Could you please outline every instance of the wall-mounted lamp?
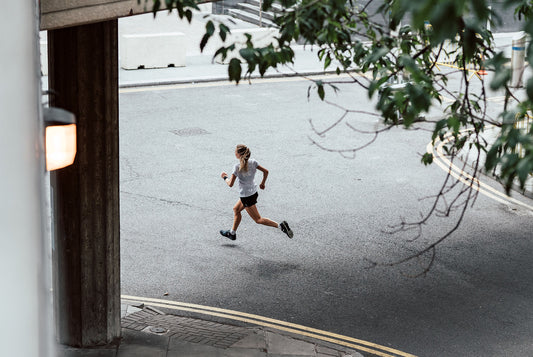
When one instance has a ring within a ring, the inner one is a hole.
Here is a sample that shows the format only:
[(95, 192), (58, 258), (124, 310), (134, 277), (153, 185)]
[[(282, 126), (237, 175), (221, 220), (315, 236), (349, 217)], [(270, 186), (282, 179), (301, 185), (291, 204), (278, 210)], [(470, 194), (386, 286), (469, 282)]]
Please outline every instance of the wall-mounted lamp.
[(74, 114), (63, 109), (45, 107), (43, 111), (45, 131), (46, 170), (50, 171), (62, 168), (71, 165), (74, 161), (76, 153), (76, 122)]

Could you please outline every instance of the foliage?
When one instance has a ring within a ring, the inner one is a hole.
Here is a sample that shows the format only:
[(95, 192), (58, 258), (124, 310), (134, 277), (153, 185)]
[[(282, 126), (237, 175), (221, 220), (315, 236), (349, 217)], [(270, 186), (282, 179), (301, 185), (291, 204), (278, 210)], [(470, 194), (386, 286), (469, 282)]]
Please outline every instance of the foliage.
[[(351, 0), (263, 0), (263, 10), (270, 10), (276, 1), (285, 9), (278, 13), (275, 22), (279, 27), (279, 37), (270, 45), (255, 49), (249, 36), (245, 47), (239, 51), (240, 58), (231, 58), (228, 69), (229, 79), (237, 83), (258, 70), (262, 76), (269, 68), (294, 62), (294, 53), (291, 46), (296, 42), (318, 47), (318, 56), (326, 69), (333, 67), (337, 74), (348, 75), (349, 81), (366, 89), (370, 98), (376, 98), (376, 110), (386, 126), (403, 124), (408, 129), (432, 108), (444, 106), (443, 97), (449, 98), (442, 117), (433, 121), (432, 140), (446, 141), (444, 151), (453, 158), (462, 150), (473, 148), (486, 154), (486, 163), (475, 162), (473, 177), (479, 175), (483, 167), (487, 171), (497, 171), (508, 193), (516, 179), (522, 187), (533, 172), (533, 130), (526, 132), (515, 127), (516, 118), (526, 118), (533, 105), (533, 77), (526, 81), (526, 99), (518, 100), (509, 86), (510, 73), (507, 60), (501, 52), (494, 49), (492, 33), (487, 27), (487, 23), (494, 25), (499, 21), (498, 13), (490, 9), (487, 0), (379, 0), (358, 2)], [(505, 5), (524, 24), (524, 30), (529, 36), (533, 35), (533, 0), (504, 0)], [(487, 89), (505, 92), (506, 100), (500, 112), (487, 112)], [(217, 33), (223, 41), (230, 31), (226, 26), (209, 21), (200, 46), (202, 50), (209, 39)], [(194, 0), (166, 0), (165, 4), (169, 10), (176, 8), (180, 17), (190, 18), (189, 8), (196, 8)], [(325, 101), (329, 90), (337, 90), (332, 81), (314, 80), (313, 86), (321, 99)], [(490, 82), (479, 76), (480, 85), (473, 87), (468, 66), (493, 72)], [(494, 126), (501, 128), (499, 137), (491, 147), (483, 138), (483, 131)], [(442, 54), (454, 59), (455, 69), (445, 72), (435, 63)], [(229, 44), (216, 52), (225, 58), (235, 49), (235, 44)], [(528, 44), (526, 62), (533, 65), (533, 43)], [(427, 153), (422, 156), (422, 162), (427, 165), (433, 162), (433, 154)], [(450, 89), (448, 82), (452, 79), (459, 82), (459, 89)], [(161, 0), (153, 0), (155, 13), (161, 6)], [(393, 86), (401, 78), (408, 79), (402, 86)], [(468, 200), (461, 207), (460, 221), (468, 204)], [(379, 14), (384, 14), (385, 21), (379, 21)], [(517, 153), (517, 144), (523, 148), (521, 153)], [(437, 200), (446, 190), (440, 190)], [(412, 224), (424, 223), (423, 219)], [(377, 9), (373, 14), (369, 8)]]
[[(352, 0), (276, 0), (285, 9), (275, 20), (281, 32), (277, 42), (262, 48), (254, 48), (250, 35), (245, 47), (239, 51), (244, 63), (236, 57), (230, 61), (229, 78), (236, 82), (258, 70), (262, 76), (268, 68), (294, 62), (294, 53), (291, 47), (295, 40), (319, 47), (318, 56), (323, 61), (325, 69), (337, 63), (337, 73), (350, 73), (371, 74), (371, 80), (365, 85), (370, 96), (379, 95), (378, 109), (386, 123), (400, 123), (408, 127), (436, 102), (441, 103), (441, 96), (447, 85), (448, 76), (436, 69), (435, 58), (444, 48), (445, 41), (458, 45), (458, 50), (451, 54), (456, 56), (456, 62), (464, 69), (469, 63), (491, 70), (496, 74), (489, 85), (492, 90), (506, 89), (510, 76), (503, 54), (495, 52), (492, 47), (492, 34), (486, 27), (487, 22), (498, 22), (498, 14), (491, 11), (486, 0), (445, 0), (433, 1), (383, 0), (377, 12), (390, 15), (387, 24), (377, 23), (368, 11), (370, 0), (362, 8), (360, 3)], [(478, 134), (488, 124), (500, 124), (479, 110), (486, 99), (483, 95), (472, 98), (472, 93), (465, 92), (461, 95), (453, 94), (457, 99), (446, 111), (446, 118), (436, 123), (433, 137), (442, 136), (444, 132), (452, 132), (457, 139), (453, 142), (456, 147), (448, 147), (450, 153), (462, 148), (463, 143), (458, 139), (462, 128), (473, 127)], [(530, 136), (517, 134), (514, 129), (510, 128), (505, 131), (489, 156), (485, 166), (490, 171), (503, 162), (507, 166), (500, 176), (509, 190), (515, 177), (519, 178), (521, 186), (525, 184), (524, 167), (530, 167), (523, 163), (533, 161), (529, 157), (514, 159), (513, 147), (500, 143), (509, 138), (527, 147)], [(529, 35), (533, 34), (533, 2), (525, 0), (505, 0), (508, 8), (514, 8), (517, 18), (524, 21), (524, 29)], [(193, 9), (198, 9), (195, 0), (165, 0), (164, 4), (168, 10), (177, 9), (179, 17), (191, 20)], [(226, 25), (208, 21), (200, 49), (204, 48), (210, 38), (217, 33), (224, 42), (230, 30)], [(518, 106), (501, 112), (501, 118), (511, 114), (522, 116), (527, 114), (533, 99), (533, 78), (527, 84), (528, 98)], [(385, 85), (401, 75), (409, 77), (409, 82), (405, 87), (395, 91)], [(314, 84), (320, 97), (324, 99), (328, 82), (317, 80)], [(216, 54), (225, 57), (235, 48), (235, 43), (219, 49)], [(153, 0), (154, 15), (163, 5), (161, 0)], [(271, 9), (275, 0), (264, 0), (263, 11)], [(533, 63), (533, 52), (528, 48), (528, 63)], [(432, 160), (425, 154), (423, 161), (427, 164)], [(408, 20), (408, 25), (400, 25), (403, 20)], [(466, 85), (468, 72), (464, 71)]]

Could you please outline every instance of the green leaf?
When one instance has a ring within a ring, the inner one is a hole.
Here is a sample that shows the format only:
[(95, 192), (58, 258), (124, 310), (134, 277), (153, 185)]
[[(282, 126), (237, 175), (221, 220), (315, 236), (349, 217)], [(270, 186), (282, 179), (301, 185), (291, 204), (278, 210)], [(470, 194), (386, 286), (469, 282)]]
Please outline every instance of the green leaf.
[(530, 101), (533, 101), (533, 76), (531, 79), (530, 77), (528, 81), (527, 82), (526, 89), (527, 95)]
[(189, 9), (188, 8), (185, 12), (185, 16), (187, 19), (189, 23), (191, 23), (193, 14), (191, 10)]
[(326, 69), (330, 66), (332, 59), (331, 61), (331, 57), (329, 53), (326, 56), (324, 63), (324, 69)]
[(208, 21), (206, 24), (205, 29), (206, 27), (206, 32), (202, 38), (200, 45), (201, 52), (203, 52), (203, 50), (205, 47), (210, 37), (214, 34), (215, 28), (215, 27), (212, 21)]
[(426, 152), (422, 157), (421, 161), (422, 161), (423, 164), (427, 166), (428, 165), (432, 164), (433, 160), (433, 154), (428, 152)]
[(214, 53), (213, 58), (215, 58), (219, 55), (221, 55), (221, 60), (224, 61), (227, 57), (228, 48), (225, 47), (221, 47)]
[(366, 62), (369, 63), (373, 63), (377, 61), (390, 52), (390, 49), (388, 48), (383, 47), (379, 48), (376, 48), (367, 59)]
[(211, 36), (206, 33), (202, 38), (201, 42), (200, 43), (200, 49), (202, 53), (205, 47), (210, 37)]
[(176, 5), (176, 7), (178, 14), (178, 15), (181, 20), (184, 16), (184, 8), (182, 3), (178, 1)]
[(325, 96), (325, 92), (323, 82), (319, 80), (320, 81), (315, 81), (315, 83), (317, 86), (317, 92), (321, 100), (324, 100)]
[(493, 90), (497, 90), (502, 88), (508, 83), (511, 78), (511, 70), (508, 68), (500, 68), (500, 70), (496, 72), (495, 73), (493, 78), (491, 82), (490, 83), (490, 88)]
[(450, 116), (447, 121), (447, 125), (449, 129), (453, 130), (453, 132), (457, 134), (459, 131), (461, 124), (460, 120), (454, 115), (452, 116)]
[(253, 48), (244, 48), (240, 50), (239, 49), (239, 54), (249, 63), (256, 63), (255, 56), (255, 52)]
[(432, 140), (435, 140), (437, 136), (441, 133), (442, 129), (447, 125), (448, 121), (447, 119), (442, 119), (437, 122), (433, 131)]
[(228, 68), (229, 80), (231, 81), (233, 80), (238, 84), (241, 78), (242, 70), (241, 66), (241, 62), (240, 60), (236, 58), (232, 58), (230, 61)]
[(225, 25), (223, 24), (219, 24), (219, 35), (222, 41), (225, 41), (228, 33), (231, 33), (229, 28)]
[(206, 26), (206, 34), (208, 34), (210, 36), (214, 35), (215, 27), (212, 21), (211, 20), (207, 22), (205, 28)]
[(429, 21), (432, 25), (433, 30), (431, 34), (432, 40), (435, 43), (440, 43), (446, 39), (452, 39), (459, 31), (459, 26), (460, 22), (457, 16), (458, 11), (457, 10), (455, 1), (451, 0), (442, 0), (437, 2), (433, 2), (434, 5), (431, 9)]
[(373, 80), (370, 84), (368, 91), (369, 95), (369, 98), (373, 98), (372, 97), (376, 90), (382, 89), (386, 90), (388, 88), (384, 87), (386, 88), (381, 87), (387, 82), (388, 78), (387, 77), (383, 77), (377, 80)]
[(159, 10), (161, 6), (161, 4), (159, 0), (155, 0), (154, 3), (152, 10), (152, 11), (155, 18), (156, 14)]
[(264, 11), (268, 11), (272, 5), (273, 1), (274, 0), (263, 0), (262, 5), (262, 10)]
[(473, 24), (468, 24), (462, 32), (463, 42), (463, 54), (467, 62), (470, 62), (471, 59), (474, 58), (475, 52), (478, 45), (476, 36), (477, 32)]
[(522, 189), (524, 185), (529, 176), (533, 171), (533, 167), (532, 163), (525, 158), (521, 158), (516, 167), (517, 175), (519, 179)]

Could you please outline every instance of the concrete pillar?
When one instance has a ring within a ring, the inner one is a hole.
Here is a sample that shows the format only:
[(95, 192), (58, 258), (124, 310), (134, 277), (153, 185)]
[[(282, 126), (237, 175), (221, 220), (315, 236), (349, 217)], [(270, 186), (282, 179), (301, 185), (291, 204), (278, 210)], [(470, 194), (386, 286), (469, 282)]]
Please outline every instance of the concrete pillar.
[(46, 264), (44, 251), (43, 216), (43, 178), (44, 174), (42, 125), (40, 109), (40, 81), (38, 47), (37, 1), (15, 1), (0, 11), (0, 30), (2, 37), (0, 44), (0, 195), (0, 241), (2, 245), (0, 256), (0, 320), (0, 356), (50, 356), (47, 329), (47, 311), (45, 278)]
[(84, 347), (107, 344), (120, 336), (120, 307), (119, 190), (118, 116), (118, 41), (117, 20), (48, 31), (49, 76), (50, 100), (51, 105), (65, 109), (75, 114), (77, 121), (77, 155), (73, 166), (51, 172), (51, 187), (53, 251), (55, 268), (55, 286), (54, 298), (59, 342), (72, 346)]

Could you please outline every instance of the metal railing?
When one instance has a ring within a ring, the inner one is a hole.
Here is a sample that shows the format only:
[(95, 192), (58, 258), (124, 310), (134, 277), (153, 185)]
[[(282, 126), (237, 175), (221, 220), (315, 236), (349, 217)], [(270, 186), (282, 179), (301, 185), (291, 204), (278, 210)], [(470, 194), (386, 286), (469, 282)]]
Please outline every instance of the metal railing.
[(470, 74), (469, 80), (474, 76), (480, 78), (481, 75), (486, 75), (487, 73), (483, 68), (478, 65), (473, 63), (469, 63), (464, 66), (459, 65), (457, 62), (457, 58), (460, 54), (459, 51), (461, 50), (456, 42), (453, 42), (449, 40), (445, 40), (443, 45), (439, 53), (433, 53), (435, 63), (436, 67), (442, 66), (454, 68), (463, 71), (468, 71)]

